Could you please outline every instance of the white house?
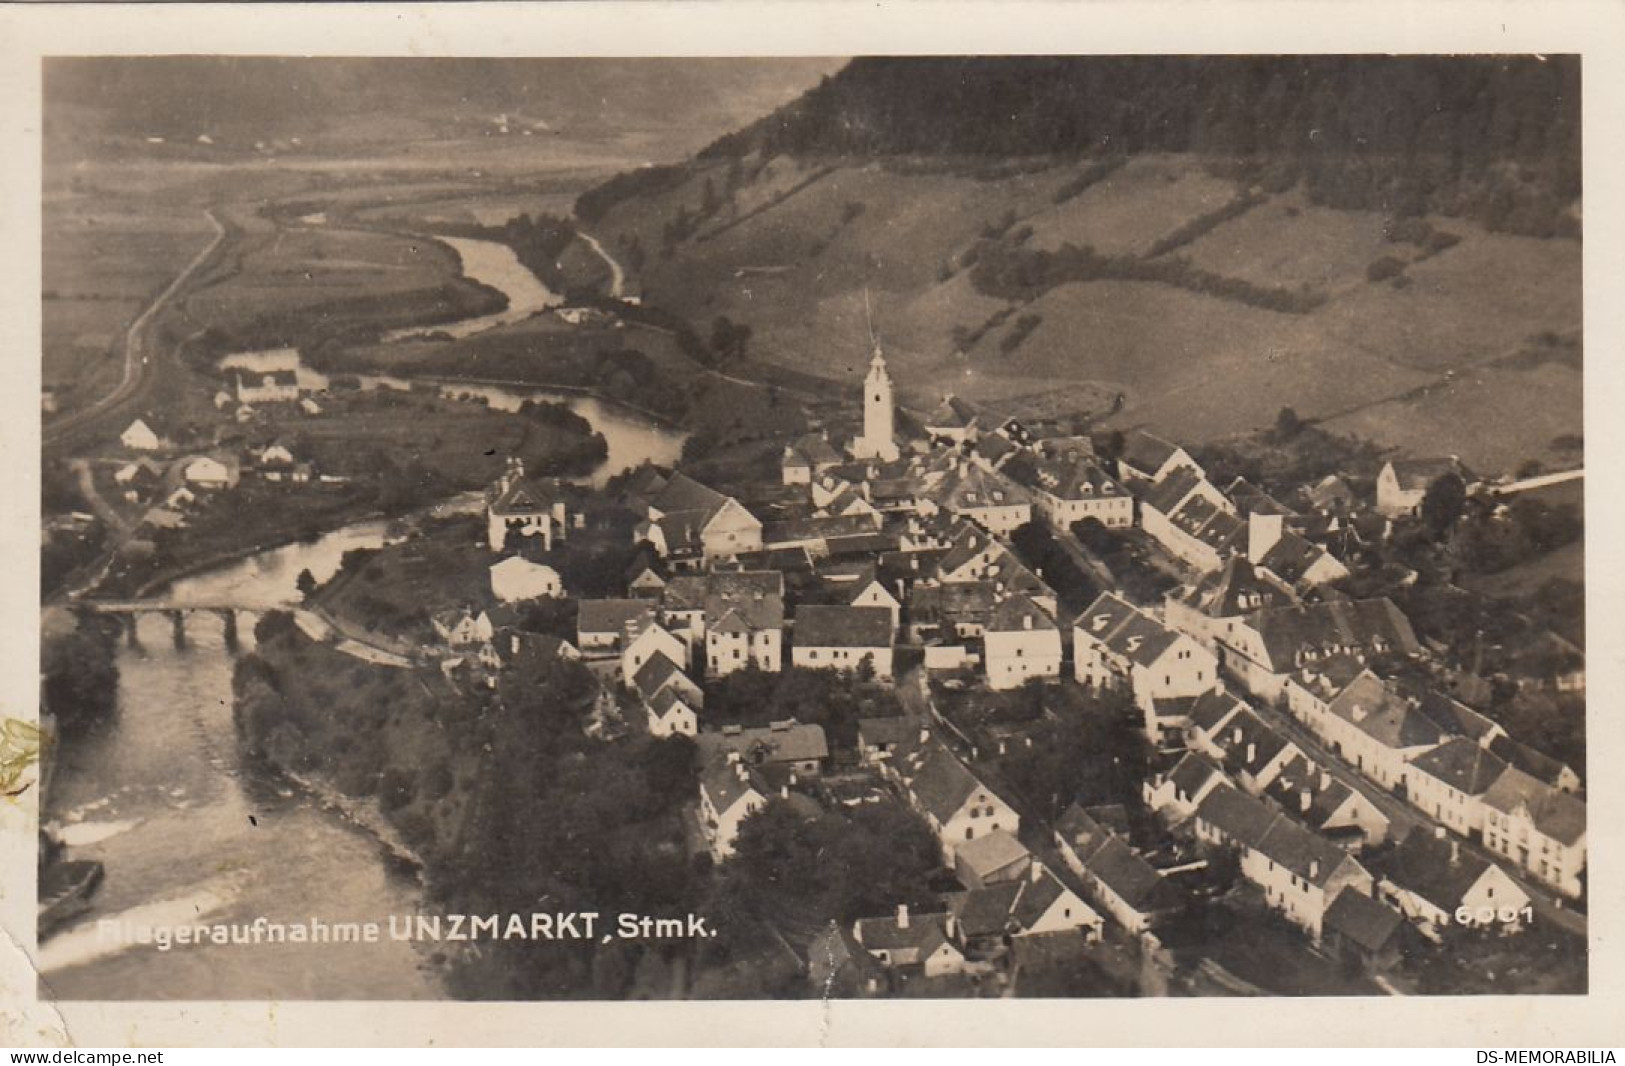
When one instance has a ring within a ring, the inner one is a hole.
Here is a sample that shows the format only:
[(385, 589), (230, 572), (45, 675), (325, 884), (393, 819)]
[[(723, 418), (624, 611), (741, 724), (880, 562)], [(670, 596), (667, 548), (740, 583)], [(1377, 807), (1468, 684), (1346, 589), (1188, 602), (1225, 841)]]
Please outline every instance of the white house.
[(144, 420), (137, 418), (120, 434), (120, 443), (127, 448), (140, 451), (152, 451), (160, 449), (162, 442), (155, 432)]
[[(784, 620), (783, 575), (775, 570), (714, 572), (705, 577), (698, 622), (705, 639), (705, 665), (711, 676), (720, 677), (739, 669), (750, 667), (777, 673), (782, 667)], [(682, 627), (692, 634), (695, 622), (691, 612), (684, 612)], [(674, 579), (671, 587), (675, 589), (684, 579)]]
[(1001, 471), (1031, 493), (1035, 511), (1056, 529), (1067, 530), (1075, 523), (1092, 518), (1108, 528), (1127, 528), (1134, 523), (1134, 498), (1122, 484), (1108, 474), (1100, 463), (1089, 455), (1034, 455), (1023, 453), (1013, 456)]
[(1283, 696), (1289, 677), (1307, 667), (1345, 655), (1362, 661), (1376, 655), (1413, 655), (1420, 647), (1408, 620), (1388, 598), (1364, 600), (1330, 600), (1316, 604), (1259, 610), (1217, 638), (1223, 668), (1252, 694), (1270, 702)]
[(1408, 800), (1437, 823), (1462, 836), (1478, 840), (1484, 831), (1486, 818), (1485, 793), (1508, 768), (1506, 763), (1481, 746), (1463, 737), (1452, 737), (1437, 746), (1412, 758), (1404, 774), (1404, 787)]
[(984, 645), (989, 688), (997, 690), (1017, 688), (1031, 678), (1054, 678), (1060, 675), (1062, 660), (1062, 647), (1060, 630), (1054, 619), (1027, 596), (1018, 593), (1006, 597), (995, 606), (984, 634)]
[(646, 521), (639, 524), (633, 535), (640, 540), (647, 540), (661, 557), (670, 559), (675, 566), (689, 568), (735, 558), (742, 553), (758, 551), (762, 548), (762, 523), (734, 498), (722, 494), (679, 472), (675, 472), (648, 504)]
[(235, 389), (237, 401), (244, 404), (295, 402), (300, 398), (300, 388), (296, 370), (271, 370), (270, 371), (245, 373), (239, 370), (235, 375)]
[(510, 602), (544, 598), (557, 598), (563, 594), (561, 577), (553, 567), (513, 555), (494, 564), (489, 569), (489, 579), (493, 594), (501, 601)]
[(883, 770), (897, 780), (913, 808), (925, 818), (937, 836), (945, 864), (952, 866), (958, 846), (1000, 830), (1013, 834), (1019, 833), (1020, 816), (1011, 806), (971, 773), (946, 747), (933, 740), (928, 740), (887, 763)]
[(677, 735), (692, 737), (697, 736), (699, 723), (698, 710), (680, 691), (672, 687), (666, 687), (657, 692), (654, 697), (645, 702), (648, 731), (652, 736), (661, 738)]
[(1506, 857), (1532, 875), (1571, 898), (1579, 898), (1584, 892), (1582, 877), (1586, 867), (1586, 805), (1580, 798), (1551, 786), (1514, 767), (1509, 767), (1482, 797), (1486, 811), (1484, 843), (1491, 850)]
[(651, 658), (661, 654), (680, 666), (689, 662), (689, 650), (687, 645), (655, 621), (647, 621), (628, 630), (628, 636), (621, 654), (621, 676), (625, 685), (632, 686), (639, 671)]
[(1444, 838), (1442, 827), (1436, 837), (1420, 827), (1405, 838), (1383, 862), (1381, 878), (1375, 893), (1388, 900), (1427, 935), (1437, 940), (1444, 930), (1456, 925), (1484, 926), (1514, 933), (1526, 923), (1522, 909), (1530, 903), (1528, 895), (1501, 869), (1455, 841)]
[(1368, 671), (1359, 676), (1330, 702), (1320, 733), (1330, 750), (1385, 790), (1397, 790), (1404, 787), (1412, 760), (1437, 747), (1444, 738), (1441, 728), (1393, 688)]
[(966, 959), (947, 934), (947, 916), (939, 913), (911, 915), (906, 904), (898, 906), (895, 917), (858, 919), (853, 926), (854, 939), (873, 957), (888, 968), (919, 967), (926, 978), (964, 972)]
[(516, 532), (519, 536), (540, 538), (544, 552), (552, 549), (554, 539), (564, 537), (566, 529), (566, 508), (556, 489), (525, 478), (522, 460), (510, 457), (504, 473), (486, 491), (487, 539), (491, 551), (504, 551), (509, 536)]
[(194, 459), (187, 464), (184, 471), (185, 480), (189, 483), (205, 489), (223, 489), (235, 486), (238, 481), (239, 473), (236, 461), (229, 459), (222, 459), (211, 456), (203, 456)]
[(1219, 687), (1218, 664), (1213, 653), (1185, 634), (1175, 632), (1111, 593), (1104, 593), (1073, 622), (1074, 673), (1078, 682), (1098, 688), (1127, 687), (1145, 717), (1145, 731), (1154, 744), (1168, 742), (1188, 724), (1175, 701), (1188, 700)]
[(1089, 899), (1129, 933), (1138, 934), (1147, 931), (1154, 919), (1178, 903), (1178, 893), (1172, 890), (1163, 876), (1122, 839), (1102, 825), (1074, 803), (1056, 820), (1053, 835), (1062, 860), (1082, 881)]
[(621, 598), (617, 599), (583, 599), (578, 604), (578, 616), (577, 647), (584, 652), (602, 652), (620, 648), (625, 640), (629, 629), (636, 633), (655, 618), (655, 612), (647, 600)]
[(1378, 475), (1376, 490), (1376, 504), (1378, 512), (1391, 517), (1414, 514), (1418, 512), (1428, 489), (1439, 479), (1452, 475), (1461, 479), (1465, 488), (1472, 488), (1477, 478), (1454, 456), (1448, 457), (1388, 461)]
[(855, 671), (867, 660), (877, 679), (891, 679), (893, 672), (893, 634), (891, 613), (883, 607), (854, 607), (835, 605), (803, 604), (796, 609), (792, 664), (798, 667)]
[(707, 763), (700, 776), (699, 807), (699, 821), (713, 857), (721, 862), (732, 856), (740, 827), (744, 820), (766, 805), (769, 791), (758, 775), (745, 765), (736, 754), (726, 754)]

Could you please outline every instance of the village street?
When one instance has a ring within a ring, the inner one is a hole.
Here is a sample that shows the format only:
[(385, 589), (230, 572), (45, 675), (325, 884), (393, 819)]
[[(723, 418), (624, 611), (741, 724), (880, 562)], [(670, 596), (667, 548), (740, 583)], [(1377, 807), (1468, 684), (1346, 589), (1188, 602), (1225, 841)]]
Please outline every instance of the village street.
[[(1328, 749), (1312, 732), (1288, 714), (1261, 702), (1249, 703), (1256, 712), (1283, 736), (1287, 737), (1315, 762), (1327, 769), (1341, 782), (1365, 796), (1398, 828), (1432, 834), (1436, 824), (1400, 797), (1378, 787)], [(1587, 936), (1587, 917), (1562, 904), (1554, 892), (1530, 878), (1503, 856), (1496, 855), (1477, 843), (1452, 834), (1450, 839), (1460, 841), (1462, 846), (1499, 867), (1528, 894), (1538, 922), (1548, 922), (1581, 937)]]

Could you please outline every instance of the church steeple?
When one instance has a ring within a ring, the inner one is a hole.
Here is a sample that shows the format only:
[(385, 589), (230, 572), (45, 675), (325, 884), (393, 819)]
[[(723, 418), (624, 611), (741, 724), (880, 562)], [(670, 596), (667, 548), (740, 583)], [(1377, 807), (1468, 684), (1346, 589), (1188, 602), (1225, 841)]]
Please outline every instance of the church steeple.
[(899, 454), (895, 439), (893, 384), (888, 371), (881, 346), (876, 338), (864, 386), (863, 434), (852, 443), (853, 456), (861, 459), (876, 458), (888, 461), (896, 459)]

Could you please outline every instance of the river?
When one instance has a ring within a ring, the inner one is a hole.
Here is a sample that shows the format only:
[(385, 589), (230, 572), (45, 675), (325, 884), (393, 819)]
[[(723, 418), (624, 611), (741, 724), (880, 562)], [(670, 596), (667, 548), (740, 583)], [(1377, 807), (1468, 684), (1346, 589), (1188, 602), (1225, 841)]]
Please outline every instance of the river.
[(537, 313), (563, 304), (563, 298), (551, 290), (520, 262), (512, 247), (496, 242), (450, 237), (436, 237), (438, 241), (452, 248), (460, 257), (462, 273), (471, 280), (503, 292), (508, 298), (508, 307), (496, 313), (445, 324), (396, 330), (385, 334), (385, 341), (396, 341), (442, 334), (457, 339), (521, 321)]
[[(68, 1000), (429, 999), (445, 997), (433, 955), (387, 937), (389, 916), (414, 914), (423, 906), (416, 872), (392, 856), (377, 839), (304, 789), (292, 787), (243, 760), (233, 722), (231, 682), (235, 653), (225, 645), (223, 620), (210, 610), (187, 613), (185, 641), (178, 647), (168, 616), (141, 615), (136, 645), (120, 644), (118, 715), (96, 734), (60, 750), (41, 820), (66, 844), (66, 858), (100, 860), (106, 872), (89, 911), (41, 944), (42, 995)], [(160, 598), (173, 605), (235, 603), (241, 649), (251, 649), (257, 612), (298, 602), (295, 580), (303, 569), (323, 580), (335, 573), (346, 550), (383, 545), (390, 532), (383, 522), (363, 522), (329, 532), (315, 541), (262, 552), (176, 582)], [(588, 481), (594, 484), (645, 460), (671, 464), (680, 452), (683, 435), (627, 409), (589, 396), (439, 382), (448, 393), (477, 394), (490, 405), (513, 410), (527, 398), (566, 402), (607, 437), (609, 458)], [(168, 951), (133, 941), (139, 930), (195, 923), (251, 925), (259, 917), (284, 926), (378, 921), (386, 931), (377, 943), (172, 946)], [(479, 507), (477, 495), (447, 501), (448, 511)], [(286, 368), (288, 352), (250, 354)]]

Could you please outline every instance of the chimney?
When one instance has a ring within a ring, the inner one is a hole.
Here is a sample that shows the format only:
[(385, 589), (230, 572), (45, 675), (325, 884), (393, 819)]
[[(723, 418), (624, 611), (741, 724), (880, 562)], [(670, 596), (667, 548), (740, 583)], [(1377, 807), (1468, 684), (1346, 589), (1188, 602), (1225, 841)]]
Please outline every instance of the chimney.
[(1246, 752), (1246, 760), (1249, 765), (1255, 761), (1257, 756), (1256, 746), (1256, 742), (1248, 742)]
[(1329, 771), (1322, 769), (1320, 776), (1320, 790), (1324, 791), (1330, 788), (1332, 781), (1332, 776)]
[(1460, 850), (1459, 841), (1451, 840), (1451, 857), (1450, 861), (1452, 866), (1459, 864), (1460, 860)]
[(1035, 858), (1031, 861), (1030, 872), (1030, 879), (1032, 883), (1036, 883), (1040, 881), (1045, 872), (1045, 868), (1042, 860)]
[(909, 912), (907, 904), (898, 904), (896, 915), (896, 924), (899, 929), (907, 929), (909, 926)]
[(1311, 880), (1317, 879), (1320, 871), (1320, 864), (1318, 859), (1311, 860), (1308, 877)]
[(780, 798), (786, 800), (789, 798), (789, 788), (787, 784), (785, 785), (781, 785), (780, 792)]
[(1238, 726), (1233, 729), (1233, 743), (1240, 744), (1243, 739), (1243, 732), (1242, 727)]
[(1030, 615), (1023, 615), (1023, 629), (1028, 630), (1032, 630), (1032, 619)]
[(1307, 813), (1310, 809), (1312, 801), (1312, 793), (1307, 789), (1300, 792), (1300, 812)]

